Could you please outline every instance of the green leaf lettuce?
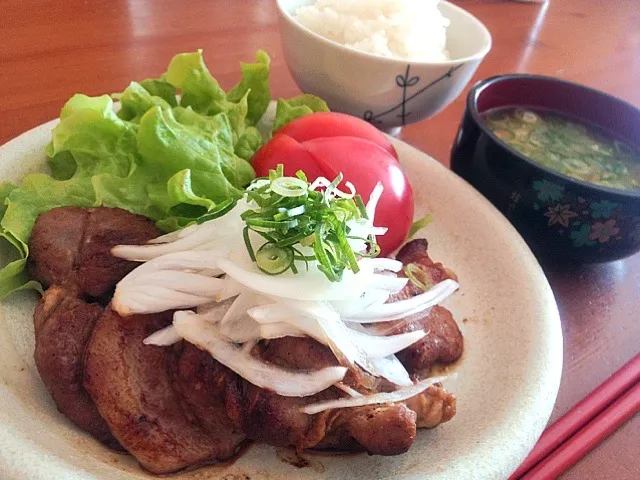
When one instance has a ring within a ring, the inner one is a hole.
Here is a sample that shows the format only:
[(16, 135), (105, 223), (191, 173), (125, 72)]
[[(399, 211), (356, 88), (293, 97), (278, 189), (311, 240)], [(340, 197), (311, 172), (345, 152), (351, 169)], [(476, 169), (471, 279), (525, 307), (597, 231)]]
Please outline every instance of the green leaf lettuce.
[[(29, 238), (37, 217), (55, 207), (74, 206), (85, 208), (97, 206), (117, 207), (151, 218), (161, 230), (171, 231), (191, 224), (225, 200), (240, 198), (255, 175), (249, 161), (264, 141), (256, 126), (271, 102), (269, 83), (270, 59), (264, 51), (257, 51), (254, 63), (241, 63), (241, 80), (226, 93), (205, 65), (201, 50), (177, 55), (171, 60), (165, 73), (159, 78), (131, 82), (121, 93), (93, 97), (77, 94), (70, 98), (61, 110), (60, 121), (53, 129), (46, 153), (50, 174), (40, 173), (27, 175), (20, 186), (0, 184), (0, 251), (6, 263), (0, 271), (0, 300), (14, 291), (27, 288), (40, 289), (39, 283), (29, 280), (26, 270)], [(308, 113), (327, 110), (324, 101), (309, 94), (277, 102), (276, 128)], [(119, 109), (114, 106), (113, 99), (119, 100)]]

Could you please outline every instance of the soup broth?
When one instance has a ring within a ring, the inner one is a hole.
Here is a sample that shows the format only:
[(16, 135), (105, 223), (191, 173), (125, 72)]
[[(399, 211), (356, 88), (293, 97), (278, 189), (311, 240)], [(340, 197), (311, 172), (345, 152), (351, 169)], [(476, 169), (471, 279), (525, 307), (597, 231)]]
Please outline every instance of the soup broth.
[(629, 190), (640, 190), (640, 155), (628, 145), (612, 138), (593, 128), (553, 113), (517, 108), (495, 109), (484, 115), (486, 123), (492, 132), (504, 142), (532, 160), (551, 169), (586, 182), (608, 187)]

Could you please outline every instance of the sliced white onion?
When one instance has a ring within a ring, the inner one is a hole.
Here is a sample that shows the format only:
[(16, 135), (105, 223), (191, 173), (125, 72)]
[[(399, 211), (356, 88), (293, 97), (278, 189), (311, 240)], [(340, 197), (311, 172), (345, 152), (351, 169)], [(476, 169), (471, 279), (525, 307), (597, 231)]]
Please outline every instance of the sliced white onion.
[(142, 289), (146, 286), (159, 286), (181, 292), (214, 299), (222, 287), (223, 283), (222, 279), (197, 274), (178, 271), (171, 271), (170, 273), (163, 271), (155, 271), (139, 276), (132, 280), (122, 281), (118, 284), (121, 289), (133, 285), (138, 289)]
[(446, 279), (425, 292), (408, 299), (374, 306), (356, 313), (352, 313), (345, 321), (357, 323), (372, 323), (390, 321), (400, 319), (406, 316), (418, 313), (440, 303), (458, 289), (459, 284), (452, 279)]
[(337, 382), (334, 386), (347, 394), (352, 397), (362, 397), (363, 395), (356, 390), (349, 386), (341, 382)]
[(146, 273), (161, 271), (189, 271), (201, 273), (205, 272), (212, 276), (219, 272), (221, 272), (217, 266), (218, 260), (226, 254), (226, 250), (216, 249), (211, 250), (175, 252), (155, 258), (137, 267), (121, 280), (120, 283), (133, 280), (141, 276)]
[(274, 323), (269, 323), (260, 325), (260, 338), (265, 339), (275, 339), (288, 336), (295, 337), (303, 337), (307, 334), (295, 326), (287, 323), (279, 322)]
[(389, 291), (370, 289), (359, 297), (358, 299), (348, 300), (337, 300), (331, 302), (332, 306), (339, 312), (341, 316), (345, 318), (349, 317), (353, 314), (376, 305), (381, 305), (385, 303), (390, 296)]
[[(220, 245), (229, 245), (238, 239), (234, 238), (217, 239), (206, 241), (200, 241), (196, 238), (189, 237), (185, 239), (181, 239), (175, 242), (149, 245), (120, 245), (112, 248), (111, 252), (113, 256), (136, 262), (145, 262), (168, 254), (192, 251), (220, 249)], [(225, 249), (230, 251), (230, 248)]]
[(269, 300), (248, 290), (245, 290), (237, 296), (220, 321), (221, 324), (234, 324), (240, 318), (248, 315), (248, 310), (254, 307), (266, 304)]
[(214, 247), (221, 248), (241, 241), (242, 230), (245, 224), (240, 215), (247, 210), (246, 202), (238, 202), (238, 205), (225, 215), (198, 225), (192, 225), (186, 228), (157, 238), (145, 245), (121, 245), (114, 247), (111, 251), (114, 256), (134, 261), (146, 261), (170, 253), (194, 250), (210, 249)]
[(407, 386), (414, 385), (408, 373), (403, 364), (399, 361), (395, 355), (391, 355), (383, 358), (373, 358), (372, 363), (378, 375), (399, 386)]
[(294, 321), (295, 315), (286, 309), (276, 304), (268, 304), (263, 306), (253, 307), (246, 312), (257, 322), (264, 325), (272, 323), (278, 323)]
[(364, 258), (359, 261), (359, 265), (365, 264), (370, 265), (377, 270), (385, 270), (397, 273), (403, 269), (404, 265), (400, 261), (393, 259), (382, 257), (375, 258)]
[(270, 185), (270, 180), (265, 178), (266, 179), (257, 179), (250, 184), (250, 185), (245, 189), (249, 191), (257, 189), (262, 187), (266, 185)]
[(242, 346), (242, 350), (245, 352), (250, 354), (250, 353), (255, 346), (258, 342), (255, 340), (251, 340), (253, 341), (248, 341), (243, 344)]
[(211, 310), (215, 309), (218, 304), (218, 302), (214, 301), (208, 303), (197, 306), (196, 311), (197, 314), (201, 315), (205, 315)]
[(384, 190), (384, 188), (381, 182), (378, 182), (370, 194), (370, 196), (365, 209), (368, 217), (371, 222), (374, 220), (378, 202)]
[(177, 332), (173, 324), (155, 332), (144, 339), (143, 342), (145, 345), (168, 346), (172, 345), (182, 340), (182, 338)]
[(219, 249), (199, 252), (191, 251), (171, 253), (151, 260), (139, 266), (127, 275), (117, 284), (113, 300), (115, 309), (122, 315), (129, 315), (137, 313), (151, 313), (174, 309), (189, 308), (205, 304), (214, 300), (225, 284), (224, 280), (192, 272), (211, 271), (217, 268), (218, 259), (221, 253)]
[(261, 338), (261, 326), (244, 312), (243, 315), (237, 317), (234, 323), (220, 324), (217, 325), (220, 334), (230, 341), (239, 344), (247, 342), (259, 341)]
[[(372, 274), (370, 269), (363, 269), (357, 275), (348, 270), (343, 273), (342, 282), (330, 282), (323, 273), (312, 265), (308, 271), (303, 269), (297, 275), (290, 272), (275, 276), (269, 276), (259, 271), (244, 251), (246, 258), (239, 255), (234, 258), (220, 259), (218, 265), (225, 273), (243, 285), (261, 294), (304, 300), (327, 300), (356, 298), (369, 288), (369, 283), (376, 280)], [(397, 283), (392, 287), (397, 288)]]
[(419, 394), (434, 384), (444, 381), (448, 377), (442, 376), (426, 379), (411, 386), (397, 390), (393, 392), (381, 393), (359, 397), (348, 397), (311, 404), (300, 409), (301, 412), (311, 415), (319, 413), (326, 410), (342, 408), (349, 408), (377, 404), (386, 404), (398, 402), (406, 400)]
[(196, 313), (207, 321), (211, 323), (219, 323), (230, 306), (232, 299), (226, 299), (228, 300), (217, 302), (219, 301), (214, 301), (201, 305), (196, 308)]
[(331, 181), (326, 178), (321, 176), (322, 177), (318, 177), (313, 181), (309, 187), (309, 190), (315, 190), (319, 188), (325, 188), (331, 184)]
[(357, 363), (366, 369), (372, 358), (386, 357), (402, 350), (424, 338), (425, 332), (420, 330), (389, 336), (372, 335), (363, 331), (357, 331), (347, 327), (342, 321), (338, 313), (327, 302), (315, 302), (291, 301), (283, 299), (279, 303), (252, 308), (247, 313), (259, 323), (264, 324), (276, 322), (287, 323), (296, 327), (301, 331), (333, 349), (336, 345), (351, 363)]
[(251, 383), (259, 387), (273, 391), (281, 396), (296, 397), (309, 396), (317, 393), (342, 380), (347, 370), (343, 367), (329, 367), (312, 371), (291, 371), (260, 361), (241, 348), (227, 342), (219, 334), (216, 326), (207, 322), (192, 312), (186, 311), (174, 313), (174, 325), (179, 335), (186, 340), (207, 351), (218, 361)]
[(225, 275), (224, 281), (223, 285), (218, 294), (216, 298), (217, 301), (220, 302), (236, 296), (240, 294), (244, 289), (243, 285), (238, 282), (231, 277)]
[(386, 290), (392, 293), (398, 293), (407, 285), (408, 279), (391, 275), (379, 274), (371, 274), (371, 284), (373, 288)]
[[(371, 363), (376, 372), (376, 375), (382, 377), (399, 386), (409, 386), (414, 384), (404, 366), (397, 358), (394, 354), (388, 356), (376, 358), (378, 357), (371, 358)], [(352, 328), (356, 331), (365, 333), (370, 331), (363, 326), (356, 324), (352, 324)]]
[(356, 219), (347, 221), (347, 225), (350, 229), (349, 236), (360, 237), (366, 238), (370, 235), (384, 235), (388, 231), (388, 227), (379, 227), (373, 226), (372, 220), (361, 218), (363, 219)]
[[(340, 190), (336, 187), (332, 188), (329, 194), (335, 197), (350, 199), (354, 197), (356, 192), (354, 185), (350, 182), (346, 180), (345, 187), (350, 190), (348, 193)], [(316, 190), (319, 188), (327, 188), (331, 186), (332, 181), (331, 181), (325, 177), (318, 177), (312, 183), (309, 187), (309, 190)]]
[(211, 297), (203, 297), (158, 286), (147, 286), (140, 289), (134, 286), (121, 289), (117, 289), (112, 300), (112, 308), (122, 316), (127, 316), (135, 314), (144, 314), (162, 312), (168, 310), (184, 308), (189, 308), (211, 302)]

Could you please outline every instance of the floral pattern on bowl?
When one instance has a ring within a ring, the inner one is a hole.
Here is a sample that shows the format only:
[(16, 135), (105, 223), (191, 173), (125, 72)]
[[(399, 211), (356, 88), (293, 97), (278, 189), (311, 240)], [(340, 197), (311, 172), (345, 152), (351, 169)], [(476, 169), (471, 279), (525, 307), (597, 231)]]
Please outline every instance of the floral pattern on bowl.
[[(634, 241), (640, 241), (640, 217), (629, 219), (621, 204), (604, 199), (590, 199), (574, 193), (563, 186), (545, 179), (533, 180), (530, 190), (525, 193), (534, 210), (539, 213), (548, 228), (552, 233), (562, 236), (568, 236), (573, 247), (591, 247), (601, 244), (623, 240), (626, 231)], [(522, 193), (513, 190), (506, 216), (511, 216), (522, 199)]]

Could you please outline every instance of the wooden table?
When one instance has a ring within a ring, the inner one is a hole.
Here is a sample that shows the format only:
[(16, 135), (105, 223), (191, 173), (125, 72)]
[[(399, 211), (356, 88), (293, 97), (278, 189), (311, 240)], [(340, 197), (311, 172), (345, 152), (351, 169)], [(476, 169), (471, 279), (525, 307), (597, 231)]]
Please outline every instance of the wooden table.
[[(273, 0), (234, 1), (192, 0), (188, 1), (116, 0), (95, 3), (77, 0), (3, 0), (0, 4), (0, 144), (24, 131), (57, 116), (64, 101), (77, 92), (92, 94), (121, 91), (130, 80), (160, 75), (173, 54), (203, 47), (209, 66), (225, 88), (238, 81), (238, 61), (251, 59), (259, 47), (271, 53), (274, 95), (290, 96), (299, 92), (285, 66), (279, 43), (276, 9)], [(551, 0), (547, 7), (501, 1), (456, 1), (482, 20), (493, 34), (494, 48), (477, 72), (476, 79), (508, 72), (533, 72), (581, 82), (616, 95), (640, 107), (640, 4), (635, 0)], [(565, 339), (564, 375), (553, 418), (557, 418), (640, 350), (640, 254), (626, 260), (569, 271), (546, 270), (560, 308)], [(634, 418), (562, 477), (566, 480), (591, 479), (640, 479), (640, 416)], [(448, 165), (449, 151), (464, 107), (462, 96), (435, 118), (406, 128), (400, 137)]]

